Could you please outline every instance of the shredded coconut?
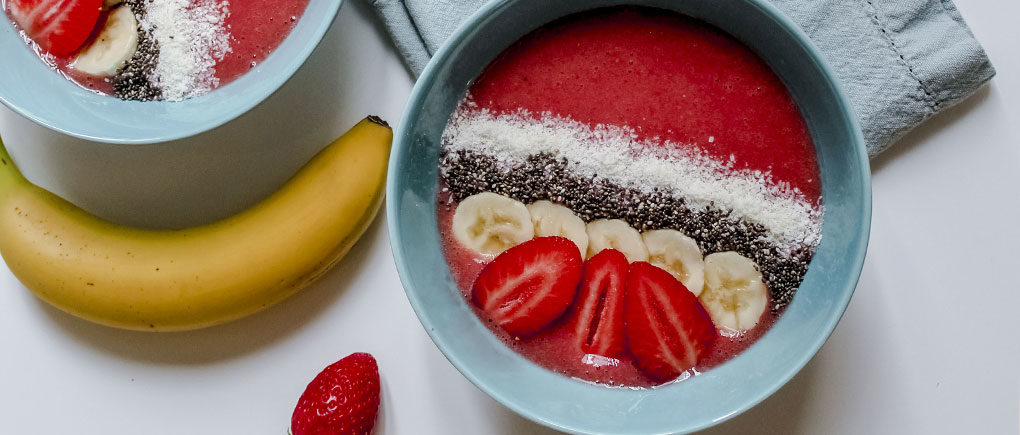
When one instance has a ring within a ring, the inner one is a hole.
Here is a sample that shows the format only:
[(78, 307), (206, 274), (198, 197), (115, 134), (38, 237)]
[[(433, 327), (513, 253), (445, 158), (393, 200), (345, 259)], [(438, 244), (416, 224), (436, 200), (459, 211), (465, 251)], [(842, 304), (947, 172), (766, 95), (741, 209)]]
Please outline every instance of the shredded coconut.
[(802, 193), (785, 182), (773, 180), (771, 172), (736, 168), (733, 157), (722, 162), (702, 152), (657, 138), (639, 139), (633, 128), (607, 125), (590, 126), (570, 119), (546, 113), (535, 115), (525, 111), (497, 115), (476, 106), (468, 100), (454, 113), (443, 134), (443, 145), (447, 151), (471, 151), (493, 156), (508, 169), (523, 163), (530, 155), (546, 154), (566, 161), (568, 170), (596, 181), (601, 179), (648, 193), (658, 190), (671, 191), (685, 199), (685, 206), (693, 210), (715, 207), (731, 210), (731, 216), (763, 225), (769, 229), (766, 240), (792, 249), (804, 246), (815, 246), (820, 241), (822, 206), (809, 201)]
[(214, 67), (231, 50), (228, 31), (225, 26), (225, 21), (229, 13), (227, 0), (149, 0), (144, 3), (145, 11), (139, 27), (157, 42), (159, 49), (158, 59), (149, 79), (161, 89), (163, 98), (172, 101), (178, 101), (207, 93), (218, 85)]

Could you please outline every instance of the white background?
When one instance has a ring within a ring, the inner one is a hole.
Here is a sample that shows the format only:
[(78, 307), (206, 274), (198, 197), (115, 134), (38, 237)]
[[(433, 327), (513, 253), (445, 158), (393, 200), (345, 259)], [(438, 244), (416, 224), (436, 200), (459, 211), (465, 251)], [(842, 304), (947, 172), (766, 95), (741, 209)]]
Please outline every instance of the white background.
[[(1020, 25), (1020, 1), (956, 0), (957, 6), (989, 53), (999, 75), (974, 97), (934, 118), (873, 162), (874, 214), (870, 248), (859, 285), (844, 318), (820, 353), (784, 388), (752, 410), (707, 432), (715, 434), (773, 433), (778, 434), (1017, 434), (1020, 415), (1020, 224)], [(384, 390), (377, 434), (497, 434), (550, 432), (505, 409), (462, 378), (428, 339), (406, 300), (395, 273), (382, 213), (344, 262), (311, 287), (270, 310), (224, 326), (188, 333), (153, 334), (114, 330), (75, 319), (38, 301), (0, 265), (0, 432), (18, 434), (285, 434), (294, 404), (307, 382), (325, 365), (356, 350), (374, 353), (381, 367)], [(84, 142), (57, 135), (0, 107), (0, 133), (29, 179), (103, 217), (122, 223), (150, 227), (178, 227), (206, 222), (235, 213), (273, 191), (311, 155), (366, 114), (378, 114), (396, 125), (413, 83), (364, 0), (346, 1), (337, 23), (308, 62), (276, 95), (243, 117), (210, 133), (175, 143), (146, 146), (117, 146)]]

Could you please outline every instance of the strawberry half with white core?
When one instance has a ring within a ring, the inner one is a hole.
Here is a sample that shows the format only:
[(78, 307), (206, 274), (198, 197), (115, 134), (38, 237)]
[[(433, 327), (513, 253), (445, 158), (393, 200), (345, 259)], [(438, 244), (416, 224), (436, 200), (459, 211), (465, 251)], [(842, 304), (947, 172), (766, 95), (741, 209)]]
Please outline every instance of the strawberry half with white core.
[(626, 351), (624, 331), (624, 285), (629, 264), (624, 254), (614, 249), (605, 249), (590, 259), (585, 263), (581, 285), (574, 311), (574, 331), (577, 342), (581, 350), (587, 354), (594, 354), (614, 358), (618, 357)]
[(291, 435), (359, 435), (372, 433), (376, 419), (380, 398), (380, 381), (377, 363), (369, 353), (354, 353), (328, 366), (311, 381), (300, 398), (292, 416)]
[(582, 273), (582, 261), (577, 246), (567, 238), (557, 236), (536, 238), (506, 250), (498, 256), (481, 271), (472, 288), (472, 300), (485, 314), (489, 319), (515, 337), (526, 338), (544, 329), (562, 315), (573, 301)]
[(104, 0), (7, 0), (11, 17), (30, 39), (37, 43), (42, 50), (58, 57), (66, 56), (78, 50), (87, 40), (98, 23)]
[(646, 262), (637, 262), (630, 265), (625, 286), (625, 305), (624, 314), (627, 343), (638, 367), (653, 380), (661, 382), (672, 380), (693, 367), (708, 353), (718, 334), (709, 315), (694, 295), (689, 291), (672, 274)]

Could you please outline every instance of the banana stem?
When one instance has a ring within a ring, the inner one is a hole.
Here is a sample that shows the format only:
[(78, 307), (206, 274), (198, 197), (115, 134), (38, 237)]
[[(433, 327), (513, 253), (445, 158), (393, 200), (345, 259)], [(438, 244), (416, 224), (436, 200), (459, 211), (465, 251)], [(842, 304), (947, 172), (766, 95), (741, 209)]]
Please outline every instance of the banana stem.
[(24, 180), (23, 176), (11, 157), (3, 143), (2, 139), (0, 139), (0, 193), (10, 185)]

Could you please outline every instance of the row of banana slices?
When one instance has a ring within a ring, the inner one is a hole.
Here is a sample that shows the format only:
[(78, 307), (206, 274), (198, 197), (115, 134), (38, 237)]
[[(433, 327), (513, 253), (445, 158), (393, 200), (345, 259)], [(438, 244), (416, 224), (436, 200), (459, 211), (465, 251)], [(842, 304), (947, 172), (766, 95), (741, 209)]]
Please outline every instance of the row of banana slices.
[(588, 259), (604, 249), (615, 249), (623, 253), (630, 262), (646, 261), (669, 272), (698, 297), (718, 328), (724, 332), (738, 333), (751, 329), (758, 323), (768, 304), (768, 294), (758, 266), (751, 260), (733, 251), (714, 253), (705, 257), (694, 240), (677, 230), (665, 229), (639, 232), (621, 219), (599, 220), (586, 223), (567, 207), (544, 200), (528, 204), (491, 192), (483, 192), (466, 198), (459, 203), (453, 215), (452, 232), (456, 239), (466, 247), (481, 254), (494, 255), (534, 237), (561, 236), (569, 239), (577, 245), (582, 257)]

